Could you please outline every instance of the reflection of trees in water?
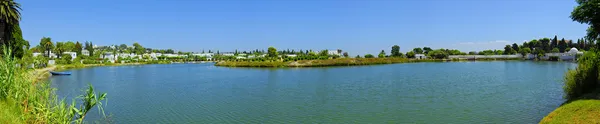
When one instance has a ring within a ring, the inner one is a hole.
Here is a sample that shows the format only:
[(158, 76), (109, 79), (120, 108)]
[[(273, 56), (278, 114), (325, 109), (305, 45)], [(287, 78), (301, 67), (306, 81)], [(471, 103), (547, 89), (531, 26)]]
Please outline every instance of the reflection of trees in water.
[(269, 119), (272, 114), (277, 112), (278, 111), (272, 107), (276, 107), (276, 105), (274, 102), (276, 98), (275, 89), (276, 91), (277, 85), (277, 79), (278, 74), (277, 70), (271, 69), (266, 73), (268, 73), (267, 78), (266, 86), (264, 90), (264, 94), (262, 94), (263, 108), (261, 117), (268, 119)]

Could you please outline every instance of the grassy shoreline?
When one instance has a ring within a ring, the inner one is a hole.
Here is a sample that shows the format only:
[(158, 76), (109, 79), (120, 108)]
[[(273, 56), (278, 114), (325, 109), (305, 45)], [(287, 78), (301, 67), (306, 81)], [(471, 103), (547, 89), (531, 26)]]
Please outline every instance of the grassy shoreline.
[(254, 62), (246, 61), (224, 61), (216, 62), (214, 66), (233, 67), (265, 67), (269, 68), (284, 67), (318, 67), (341, 66), (352, 66), (375, 65), (388, 64), (405, 63), (428, 62), (437, 62), (460, 61), (499, 61), (518, 60), (522, 59), (493, 59), (477, 60), (455, 59), (418, 59), (396, 58), (339, 58), (337, 59), (315, 60), (305, 60), (282, 62), (284, 61), (252, 61)]

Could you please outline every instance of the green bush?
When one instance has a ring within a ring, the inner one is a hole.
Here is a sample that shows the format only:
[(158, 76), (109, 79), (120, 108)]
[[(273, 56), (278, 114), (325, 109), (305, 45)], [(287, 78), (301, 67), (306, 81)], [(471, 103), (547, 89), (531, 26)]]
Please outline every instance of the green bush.
[(587, 93), (594, 92), (597, 88), (599, 81), (599, 75), (598, 70), (599, 72), (600, 56), (598, 51), (595, 50), (593, 51), (586, 52), (584, 56), (579, 60), (578, 67), (574, 70), (569, 70), (565, 75), (565, 83), (563, 87), (564, 93), (566, 98), (570, 100), (578, 98)]

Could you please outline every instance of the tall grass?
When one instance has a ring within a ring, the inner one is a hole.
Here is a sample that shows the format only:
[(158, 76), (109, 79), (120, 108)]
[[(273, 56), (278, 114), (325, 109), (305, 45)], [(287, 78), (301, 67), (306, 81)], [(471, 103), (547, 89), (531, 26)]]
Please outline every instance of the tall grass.
[[(65, 100), (59, 100), (54, 93), (54, 89), (50, 87), (48, 83), (35, 83), (32, 79), (32, 74), (17, 65), (18, 61), (11, 57), (11, 51), (8, 49), (4, 49), (3, 53), (4, 53), (0, 60), (0, 115), (0, 123), (49, 123), (53, 124), (57, 123), (61, 124), (70, 123), (82, 123), (86, 113), (90, 110), (89, 108), (100, 105), (106, 94), (102, 94), (100, 98), (95, 97), (95, 93), (91, 84), (84, 96), (94, 96), (92, 97), (80, 97), (84, 102), (80, 109), (76, 109), (76, 104), (75, 100), (70, 104), (66, 104)], [(95, 104), (87, 104), (87, 101), (91, 101)]]

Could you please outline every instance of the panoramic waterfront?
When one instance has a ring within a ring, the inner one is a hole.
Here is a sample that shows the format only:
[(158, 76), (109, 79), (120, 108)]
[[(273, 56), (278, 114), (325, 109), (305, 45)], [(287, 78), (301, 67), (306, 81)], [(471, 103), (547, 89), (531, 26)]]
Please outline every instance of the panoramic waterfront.
[[(564, 73), (570, 68), (575, 68), (577, 64), (565, 62), (495, 61), (491, 62), (413, 63), (369, 66), (320, 68), (292, 68), (270, 69), (217, 67), (210, 64), (181, 64), (102, 67), (72, 70), (73, 76), (55, 76), (50, 78), (53, 87), (57, 88), (58, 97), (69, 99), (82, 93), (81, 89), (92, 83), (98, 91), (109, 93), (105, 109), (107, 114), (112, 114), (111, 120), (117, 123), (388, 123), (444, 123), (448, 122), (459, 123), (536, 123), (545, 116), (564, 102), (562, 90)], [(98, 112), (91, 112), (86, 121), (99, 120)]]

